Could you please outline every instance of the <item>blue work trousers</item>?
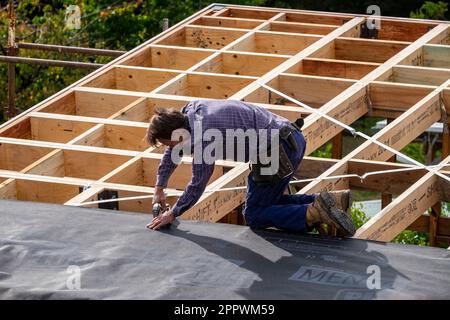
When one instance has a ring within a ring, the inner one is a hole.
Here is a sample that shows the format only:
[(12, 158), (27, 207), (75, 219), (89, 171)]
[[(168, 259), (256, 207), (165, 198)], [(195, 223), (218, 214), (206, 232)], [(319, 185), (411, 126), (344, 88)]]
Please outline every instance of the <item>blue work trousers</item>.
[[(286, 195), (284, 192), (288, 186), (293, 174), (287, 177), (277, 184), (268, 186), (257, 186), (252, 177), (253, 173), (251, 172), (248, 177), (247, 192), (244, 213), (247, 224), (253, 228), (262, 228), (275, 227), (283, 230), (299, 232), (306, 232), (306, 213), (308, 205), (314, 201), (316, 195)], [(297, 130), (292, 133), (298, 146), (297, 151), (291, 149), (287, 143), (283, 140), (280, 146), (284, 148), (294, 168), (294, 174), (300, 164), (305, 152), (306, 142), (304, 136)]]

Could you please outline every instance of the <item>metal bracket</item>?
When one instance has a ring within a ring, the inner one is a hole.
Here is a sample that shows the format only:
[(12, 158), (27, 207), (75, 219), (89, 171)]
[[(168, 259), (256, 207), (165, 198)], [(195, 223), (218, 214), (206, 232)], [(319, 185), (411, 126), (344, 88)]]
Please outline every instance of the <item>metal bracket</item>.
[[(105, 191), (99, 193), (98, 196), (98, 200), (117, 199), (118, 197), (118, 191), (110, 190), (103, 190)], [(115, 202), (99, 203), (98, 206), (99, 208), (106, 209), (115, 210), (119, 210), (119, 201), (113, 201)]]
[(223, 5), (215, 5), (211, 8), (213, 12), (217, 12), (225, 8), (225, 6)]
[(360, 38), (373, 39), (378, 39), (378, 30), (377, 28), (369, 29), (366, 23), (364, 23), (361, 25)]

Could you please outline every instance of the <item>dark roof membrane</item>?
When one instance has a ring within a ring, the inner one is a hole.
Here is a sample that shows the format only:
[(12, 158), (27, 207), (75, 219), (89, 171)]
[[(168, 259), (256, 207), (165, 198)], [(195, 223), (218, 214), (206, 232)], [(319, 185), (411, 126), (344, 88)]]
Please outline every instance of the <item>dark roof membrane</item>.
[(188, 221), (177, 222), (168, 230), (157, 232), (144, 228), (151, 216), (133, 213), (16, 201), (0, 201), (0, 299), (381, 299), (450, 299), (450, 250), (348, 239), (334, 239), (308, 235), (295, 235), (272, 231), (255, 232), (246, 227), (225, 224)]

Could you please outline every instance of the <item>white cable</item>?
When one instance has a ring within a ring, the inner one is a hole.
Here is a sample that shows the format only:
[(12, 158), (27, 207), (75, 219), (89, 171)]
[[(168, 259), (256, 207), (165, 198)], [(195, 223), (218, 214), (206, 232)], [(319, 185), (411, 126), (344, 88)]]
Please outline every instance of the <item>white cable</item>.
[[(400, 172), (409, 171), (421, 170), (424, 168), (415, 167), (410, 168), (404, 168), (384, 170), (377, 171), (367, 172), (362, 175), (354, 174), (350, 174), (331, 176), (327, 176), (323, 178), (316, 177), (316, 178), (303, 179), (291, 181), (288, 183), (293, 185), (302, 183), (325, 180), (332, 180), (344, 178), (358, 178), (362, 181), (370, 176), (389, 173), (396, 173)], [(136, 196), (101, 200), (82, 203), (72, 205), (74, 206), (82, 206), (113, 202), (128, 201), (146, 199), (150, 199), (154, 197), (154, 195), (144, 195), (140, 196)], [(234, 187), (215, 189), (205, 190), (204, 193), (223, 192), (230, 191), (245, 190), (248, 188), (245, 186), (238, 187)], [(174, 192), (165, 194), (169, 197), (172, 196), (179, 196), (184, 192), (182, 191), (176, 193)], [(431, 166), (427, 166), (427, 168), (432, 168), (440, 166), (438, 165)], [(441, 167), (450, 166), (450, 164), (446, 164)]]

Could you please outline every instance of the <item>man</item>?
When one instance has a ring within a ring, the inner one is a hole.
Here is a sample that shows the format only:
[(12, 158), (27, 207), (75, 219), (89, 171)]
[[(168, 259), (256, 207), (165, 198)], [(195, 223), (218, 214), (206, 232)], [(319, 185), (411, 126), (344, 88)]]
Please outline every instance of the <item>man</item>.
[[(193, 206), (202, 195), (213, 172), (214, 164), (203, 159), (197, 162), (199, 154), (195, 154), (196, 146), (201, 145), (204, 149), (213, 142), (202, 138), (210, 130), (218, 131), (226, 140), (230, 130), (256, 131), (266, 133), (266, 143), (262, 143), (264, 139), (259, 139), (256, 144), (247, 142), (232, 146), (238, 149), (238, 154), (232, 153), (233, 159), (247, 162), (252, 159), (251, 171), (248, 177), (247, 190), (244, 212), (247, 224), (253, 228), (261, 228), (274, 227), (288, 231), (303, 232), (322, 223), (336, 227), (341, 235), (352, 236), (355, 232), (355, 227), (348, 212), (351, 206), (351, 197), (350, 190), (307, 195), (288, 195), (284, 194), (304, 155), (306, 143), (297, 122), (293, 124), (286, 119), (270, 112), (263, 108), (240, 101), (228, 100), (193, 100), (179, 111), (160, 109), (155, 110), (155, 115), (151, 118), (148, 133), (149, 144), (155, 145), (159, 142), (167, 147), (158, 169), (156, 187), (153, 203), (161, 203), (164, 207), (166, 201), (164, 191), (170, 176), (178, 165), (172, 159), (174, 153), (179, 153), (179, 147), (184, 144), (194, 155), (191, 180), (173, 208), (152, 220), (148, 227), (156, 230), (169, 223)], [(216, 159), (227, 158), (229, 147), (225, 147), (223, 152), (216, 151), (214, 155)], [(262, 162), (261, 150), (270, 154), (270, 163)], [(181, 130), (187, 131), (191, 136), (174, 135)]]

